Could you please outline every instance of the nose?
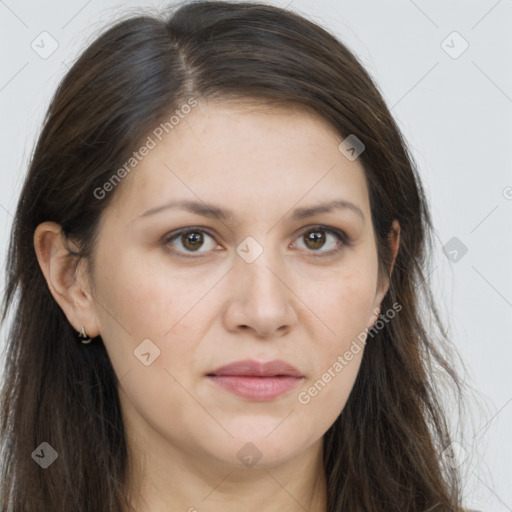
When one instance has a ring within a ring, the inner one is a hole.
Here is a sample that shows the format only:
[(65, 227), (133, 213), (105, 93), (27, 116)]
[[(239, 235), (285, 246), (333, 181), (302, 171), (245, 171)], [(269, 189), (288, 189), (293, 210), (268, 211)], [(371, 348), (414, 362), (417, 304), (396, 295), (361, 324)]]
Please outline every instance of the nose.
[(248, 263), (241, 258), (237, 256), (232, 271), (230, 272), (229, 295), (227, 304), (223, 314), (223, 321), (226, 327), (230, 332), (247, 331), (260, 338), (268, 338), (281, 336), (290, 331), (297, 321), (296, 310), (294, 306), (296, 297), (291, 286), (287, 283), (286, 274), (283, 265), (278, 265), (276, 261), (269, 258), (265, 250), (253, 263)]

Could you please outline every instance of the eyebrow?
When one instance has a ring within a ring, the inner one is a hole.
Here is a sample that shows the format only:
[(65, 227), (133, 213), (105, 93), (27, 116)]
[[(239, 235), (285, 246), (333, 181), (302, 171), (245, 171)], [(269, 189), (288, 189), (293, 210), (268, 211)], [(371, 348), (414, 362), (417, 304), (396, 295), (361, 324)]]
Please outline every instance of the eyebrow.
[[(174, 201), (149, 209), (141, 214), (136, 218), (142, 218), (150, 216), (168, 209), (180, 209), (206, 217), (227, 221), (235, 218), (235, 214), (231, 211), (216, 205), (199, 201), (185, 200)], [(357, 214), (364, 222), (365, 218), (363, 211), (353, 203), (346, 200), (341, 199), (327, 202), (308, 207), (301, 207), (294, 210), (291, 216), (292, 220), (299, 220), (323, 213), (328, 213), (335, 210), (350, 211)]]

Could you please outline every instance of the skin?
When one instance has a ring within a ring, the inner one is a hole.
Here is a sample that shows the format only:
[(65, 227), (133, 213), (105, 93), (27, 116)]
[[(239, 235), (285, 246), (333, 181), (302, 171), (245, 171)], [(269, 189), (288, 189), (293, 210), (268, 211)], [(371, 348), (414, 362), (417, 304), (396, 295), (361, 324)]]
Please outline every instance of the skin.
[[(337, 149), (343, 138), (324, 120), (304, 110), (256, 108), (252, 105), (201, 101), (137, 166), (114, 192), (113, 201), (102, 215), (92, 271), (84, 259), (76, 268), (68, 256), (57, 224), (45, 221), (34, 232), (34, 244), (39, 262), (54, 297), (77, 332), (83, 324), (89, 337), (100, 335), (116, 371), (131, 463), (131, 477), (126, 486), (138, 510), (146, 512), (203, 511), (326, 511), (326, 485), (322, 467), (322, 437), (344, 407), (355, 380), (363, 353), (363, 349), (307, 404), (299, 403), (298, 394), (311, 387), (364, 330), (374, 324), (389, 282), (378, 285), (378, 261), (364, 171), (358, 160), (350, 161)], [(261, 402), (238, 397), (213, 384), (205, 375), (223, 365), (242, 359), (266, 360), (281, 359), (296, 367), (305, 376), (297, 388), (271, 401)], [(141, 213), (170, 201), (183, 199), (198, 200), (231, 209), (234, 217), (220, 221), (176, 208), (141, 217)], [(362, 211), (362, 217), (347, 207), (292, 221), (293, 210), (335, 199), (350, 201)], [(197, 253), (179, 238), (165, 241), (167, 234), (185, 227), (208, 229)], [(345, 247), (330, 231), (323, 231), (325, 245), (312, 243), (306, 236), (319, 223), (345, 232), (352, 242)], [(150, 339), (161, 353), (149, 366), (143, 365), (133, 352), (144, 339)], [(250, 264), (237, 253), (236, 248), (250, 235), (264, 251)], [(244, 448), (262, 456), (255, 466), (243, 465), (236, 454)], [(399, 227), (396, 221), (389, 240), (394, 254), (398, 251)], [(341, 248), (329, 257), (320, 254)]]

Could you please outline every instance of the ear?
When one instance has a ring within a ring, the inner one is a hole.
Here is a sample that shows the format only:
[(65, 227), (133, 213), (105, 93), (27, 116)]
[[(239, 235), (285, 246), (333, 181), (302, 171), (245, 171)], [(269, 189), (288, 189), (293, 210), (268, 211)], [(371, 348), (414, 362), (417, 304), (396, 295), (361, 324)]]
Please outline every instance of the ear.
[[(400, 240), (400, 226), (397, 220), (393, 220), (392, 227), (388, 235), (388, 240), (392, 253), (392, 259), (390, 269), (390, 276), (392, 273), (398, 252)], [(386, 279), (382, 286), (377, 291), (373, 306), (374, 307), (368, 328), (372, 327), (378, 319), (381, 312), (381, 303), (389, 288), (389, 279)]]
[(38, 261), (51, 293), (72, 326), (77, 332), (83, 326), (87, 335), (92, 338), (99, 335), (98, 323), (95, 312), (95, 302), (89, 290), (87, 281), (80, 271), (81, 267), (78, 263), (78, 258), (70, 253), (65, 244), (66, 240), (59, 224), (52, 222), (44, 222), (38, 225), (34, 233), (34, 247)]

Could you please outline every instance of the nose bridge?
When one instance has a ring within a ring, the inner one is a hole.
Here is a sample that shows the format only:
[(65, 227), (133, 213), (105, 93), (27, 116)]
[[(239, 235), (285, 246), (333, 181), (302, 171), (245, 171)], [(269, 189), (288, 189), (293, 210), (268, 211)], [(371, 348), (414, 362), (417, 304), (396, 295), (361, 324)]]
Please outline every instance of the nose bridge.
[(243, 289), (245, 297), (250, 297), (269, 304), (275, 301), (287, 299), (287, 290), (283, 283), (284, 277), (279, 276), (283, 271), (283, 266), (279, 260), (279, 256), (277, 248), (270, 248), (270, 238), (266, 238), (265, 243), (258, 243), (253, 239), (242, 242), (237, 249), (238, 257), (235, 263), (235, 270), (237, 275), (237, 279), (244, 283)]
[(260, 335), (269, 335), (292, 325), (295, 321), (295, 314), (292, 302), (292, 295), (286, 284), (285, 270), (278, 247), (270, 247), (270, 238), (266, 237), (266, 242), (259, 243), (249, 237), (238, 245), (231, 279), (229, 297), (229, 303), (226, 317), (231, 329), (242, 328), (251, 328)]

